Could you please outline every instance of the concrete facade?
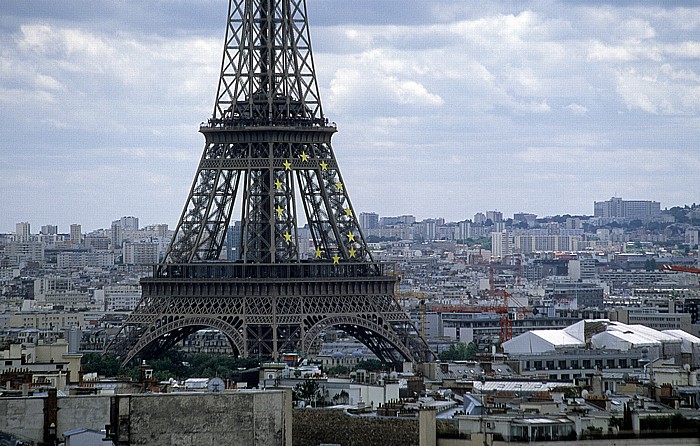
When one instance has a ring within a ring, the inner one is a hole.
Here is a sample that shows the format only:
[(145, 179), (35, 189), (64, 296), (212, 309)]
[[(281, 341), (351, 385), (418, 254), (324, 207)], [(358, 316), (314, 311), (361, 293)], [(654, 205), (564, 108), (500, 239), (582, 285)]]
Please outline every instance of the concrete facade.
[(291, 391), (281, 390), (266, 391), (244, 391), (228, 393), (195, 393), (149, 394), (106, 396), (69, 396), (57, 398), (55, 407), (51, 404), (48, 397), (0, 398), (0, 432), (11, 434), (20, 439), (37, 443), (46, 441), (48, 430), (47, 420), (55, 420), (57, 439), (61, 440), (64, 433), (80, 429), (100, 431), (111, 425), (110, 431), (116, 445), (183, 446), (197, 445), (202, 446), (248, 445), (253, 446), (292, 446), (292, 400)]
[(117, 396), (112, 399), (112, 415), (110, 435), (117, 446), (136, 445), (161, 446), (181, 445), (214, 446), (238, 445), (269, 446), (292, 446), (292, 400), (291, 391), (274, 390), (270, 391), (242, 391), (230, 393), (189, 393), (150, 395), (146, 394)]

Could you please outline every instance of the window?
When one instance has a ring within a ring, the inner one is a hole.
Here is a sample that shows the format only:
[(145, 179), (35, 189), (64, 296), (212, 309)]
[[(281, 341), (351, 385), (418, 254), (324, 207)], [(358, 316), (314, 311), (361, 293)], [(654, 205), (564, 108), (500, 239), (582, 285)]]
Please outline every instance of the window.
[(586, 369), (590, 369), (591, 367), (591, 360), (583, 360), (583, 368)]
[(554, 361), (547, 361), (546, 364), (546, 368), (552, 370), (550, 369), (554, 369)]

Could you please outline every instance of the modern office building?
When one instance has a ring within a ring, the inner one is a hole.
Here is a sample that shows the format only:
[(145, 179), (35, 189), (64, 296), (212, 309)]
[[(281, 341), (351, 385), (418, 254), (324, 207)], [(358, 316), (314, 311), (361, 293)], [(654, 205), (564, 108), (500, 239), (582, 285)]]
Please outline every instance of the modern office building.
[(657, 216), (661, 213), (660, 202), (640, 200), (624, 200), (618, 197), (612, 197), (609, 201), (594, 202), (594, 217), (638, 219), (643, 220)]
[(513, 234), (509, 231), (504, 230), (499, 232), (491, 232), (492, 250), (491, 258), (502, 258), (513, 255), (514, 240)]
[(26, 242), (30, 241), (30, 222), (21, 222), (16, 224), (16, 228), (15, 241), (18, 242)]
[(70, 236), (71, 244), (80, 244), (82, 241), (82, 228), (80, 224), (71, 224), (70, 227)]

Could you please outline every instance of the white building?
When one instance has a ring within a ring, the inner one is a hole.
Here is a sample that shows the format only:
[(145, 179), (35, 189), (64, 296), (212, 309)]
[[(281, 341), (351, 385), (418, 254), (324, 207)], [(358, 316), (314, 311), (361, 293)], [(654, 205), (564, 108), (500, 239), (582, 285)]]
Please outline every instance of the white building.
[(503, 230), (505, 231), (493, 232), (491, 234), (492, 247), (492, 251), (491, 258), (503, 258), (507, 256), (511, 256), (513, 253), (513, 236), (511, 232)]
[(647, 349), (649, 359), (665, 357), (682, 358), (682, 346), (685, 338), (672, 331), (663, 332), (640, 325), (630, 325), (605, 319), (583, 320), (561, 330), (535, 330), (524, 333), (508, 341), (504, 342), (503, 347), (505, 353), (512, 354), (533, 354), (544, 353), (573, 348), (590, 348), (602, 350), (613, 350), (625, 352), (634, 349)]
[(107, 311), (126, 310), (132, 311), (139, 302), (141, 298), (141, 287), (137, 284), (118, 284), (116, 285), (108, 285), (103, 288), (105, 306)]
[(158, 263), (159, 259), (159, 243), (125, 243), (123, 250), (123, 263), (131, 265), (153, 265)]

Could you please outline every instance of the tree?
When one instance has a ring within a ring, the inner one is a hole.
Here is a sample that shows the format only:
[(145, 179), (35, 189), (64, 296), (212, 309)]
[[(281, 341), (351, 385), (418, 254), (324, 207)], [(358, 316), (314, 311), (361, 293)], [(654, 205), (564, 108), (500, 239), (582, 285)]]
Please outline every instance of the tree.
[(349, 395), (347, 391), (342, 389), (340, 393), (335, 394), (331, 400), (334, 404), (348, 404), (349, 402)]
[(318, 382), (312, 379), (308, 379), (296, 385), (293, 390), (293, 401), (303, 401), (307, 404), (311, 404), (314, 406), (325, 405), (325, 400), (328, 393), (324, 388), (319, 387)]
[(645, 262), (645, 270), (648, 271), (654, 271), (657, 269), (657, 265), (655, 259), (651, 258), (648, 258)]
[(368, 359), (360, 361), (355, 365), (355, 369), (371, 370), (386, 370), (387, 366), (377, 359)]
[(81, 363), (82, 368), (85, 373), (96, 373), (101, 376), (112, 377), (122, 374), (123, 371), (120, 362), (117, 357), (111, 354), (107, 354), (103, 355), (99, 353), (87, 353), (82, 356)]
[(442, 352), (438, 355), (440, 360), (446, 361), (455, 360), (464, 360), (473, 359), (478, 351), (478, 349), (476, 345), (472, 343), (467, 344), (462, 342), (451, 346), (449, 349)]
[(630, 221), (628, 225), (628, 229), (638, 229), (642, 227), (643, 225), (642, 221), (638, 219), (636, 219), (631, 221)]
[(350, 371), (349, 367), (347, 367), (342, 365), (338, 365), (336, 366), (330, 367), (326, 369), (326, 373), (330, 376), (343, 376), (347, 375)]

